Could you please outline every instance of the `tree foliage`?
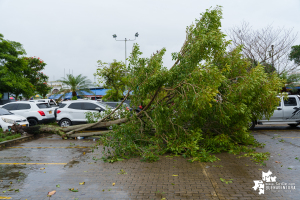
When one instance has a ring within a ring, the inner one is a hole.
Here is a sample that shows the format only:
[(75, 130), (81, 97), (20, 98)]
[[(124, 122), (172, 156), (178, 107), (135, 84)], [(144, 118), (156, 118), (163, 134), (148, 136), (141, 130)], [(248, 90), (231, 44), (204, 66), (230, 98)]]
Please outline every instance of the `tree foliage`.
[(291, 47), (291, 51), (289, 55), (289, 58), (292, 62), (293, 60), (295, 64), (300, 65), (300, 45), (296, 45)]
[(25, 51), (20, 43), (3, 39), (3, 35), (0, 34), (0, 83), (1, 87), (0, 89), (0, 93), (7, 92), (13, 93), (17, 99), (21, 93), (22, 95), (28, 98), (36, 93), (36, 92), (45, 95), (51, 89), (47, 86), (46, 81), (48, 80), (48, 76), (47, 76), (41, 72), (46, 66), (45, 62), (39, 58), (33, 57), (25, 57), (26, 52)]
[[(150, 161), (157, 160), (159, 155), (168, 152), (189, 157), (191, 161), (212, 161), (217, 159), (207, 153), (226, 151), (233, 152), (245, 150), (247, 145), (258, 145), (248, 130), (248, 123), (253, 120), (265, 116), (270, 117), (278, 103), (276, 96), (283, 85), (282, 80), (275, 74), (266, 74), (263, 66), (259, 65), (251, 68), (251, 62), (242, 56), (242, 45), (228, 52), (226, 50), (230, 42), (225, 40), (225, 35), (221, 31), (222, 10), (219, 6), (203, 13), (200, 19), (186, 29), (186, 39), (180, 51), (172, 54), (174, 65), (169, 69), (163, 66), (162, 60), (166, 50), (164, 48), (158, 51), (149, 58), (142, 58), (138, 44), (134, 45), (128, 68), (128, 88), (133, 91), (130, 95), (131, 103), (136, 106), (141, 102), (148, 102), (139, 114), (134, 113), (124, 124), (114, 126), (108, 137), (103, 137), (102, 141), (105, 146), (106, 157), (104, 159), (116, 160), (133, 156), (140, 156), (144, 159)], [(108, 147), (112, 147), (115, 151), (110, 151)]]
[(108, 100), (119, 101), (122, 97), (123, 99), (123, 93), (127, 84), (126, 73), (126, 67), (124, 63), (122, 62), (118, 62), (115, 60), (111, 63), (104, 63), (100, 60), (96, 62), (99, 64), (96, 74), (94, 75), (98, 75), (98, 79), (99, 83), (103, 83), (105, 88), (106, 88), (110, 89), (103, 98), (103, 100)]
[(77, 95), (82, 96), (86, 95), (84, 93), (84, 92), (93, 93), (89, 88), (91, 84), (91, 82), (86, 76), (82, 76), (81, 74), (77, 76), (73, 76), (72, 74), (67, 74), (67, 78), (63, 77), (59, 80), (56, 80), (66, 85), (66, 88), (62, 88), (58, 93), (63, 93), (64, 96), (67, 93), (72, 92), (72, 99), (76, 100), (75, 97), (77, 98)]

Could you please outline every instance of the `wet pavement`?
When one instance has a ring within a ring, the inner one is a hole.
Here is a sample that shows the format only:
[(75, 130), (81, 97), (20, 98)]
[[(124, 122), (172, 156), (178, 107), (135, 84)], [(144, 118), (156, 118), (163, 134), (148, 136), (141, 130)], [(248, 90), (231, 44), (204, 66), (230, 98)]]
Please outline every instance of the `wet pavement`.
[[(62, 140), (59, 136), (53, 135), (18, 144), (0, 151), (0, 197), (11, 197), (11, 199), (36, 200), (49, 199), (47, 193), (56, 189), (56, 194), (52, 196), (50, 200), (61, 199), (167, 199), (290, 199), (300, 199), (300, 128), (289, 128), (285, 126), (257, 126), (253, 132), (256, 139), (266, 144), (264, 148), (257, 150), (261, 152), (270, 152), (270, 159), (266, 162), (266, 166), (261, 166), (253, 162), (248, 158), (238, 158), (238, 156), (226, 153), (216, 154), (221, 160), (213, 163), (202, 163), (198, 162), (190, 163), (182, 157), (161, 156), (159, 161), (152, 163), (141, 162), (139, 158), (135, 158), (114, 163), (104, 163), (101, 159), (102, 146), (93, 151), (90, 147), (98, 143), (92, 139), (74, 140)], [(265, 180), (264, 194), (258, 195), (259, 191), (252, 188), (255, 180), (262, 180), (262, 172), (268, 172), (269, 169), (272, 173), (271, 177), (276, 176), (276, 182), (284, 185), (283, 182), (295, 186), (295, 189), (270, 189)], [(69, 188), (79, 190), (73, 193)], [(85, 185), (80, 185), (83, 181)]]

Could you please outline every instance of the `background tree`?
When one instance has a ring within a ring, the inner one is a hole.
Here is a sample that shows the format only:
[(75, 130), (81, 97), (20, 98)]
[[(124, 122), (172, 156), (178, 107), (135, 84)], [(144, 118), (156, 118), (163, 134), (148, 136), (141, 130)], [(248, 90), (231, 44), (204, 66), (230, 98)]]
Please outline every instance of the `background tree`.
[(275, 29), (270, 25), (258, 30), (254, 30), (247, 22), (243, 22), (240, 26), (236, 26), (228, 30), (228, 36), (233, 43), (229, 46), (231, 50), (242, 44), (243, 47), (242, 50), (243, 55), (250, 60), (255, 63), (259, 63), (265, 66), (270, 65), (274, 67), (279, 74), (286, 72), (291, 72), (297, 70), (298, 66), (291, 62), (290, 63), (289, 56), (290, 50), (297, 37), (297, 34), (293, 34), (293, 29), (287, 29), (283, 27)]
[(296, 46), (292, 46), (291, 49), (292, 49), (289, 55), (289, 59), (290, 59), (292, 62), (293, 60), (296, 65), (300, 65), (300, 45), (294, 45)]
[(24, 91), (28, 90), (29, 82), (29, 80), (24, 76), (23, 75), (24, 70), (26, 70), (28, 62), (21, 56), (27, 54), (20, 43), (3, 39), (4, 35), (0, 34), (0, 85), (1, 85), (0, 89), (0, 93), (8, 92), (12, 92), (13, 90), (17, 90)]
[(25, 83), (24, 83), (26, 87), (22, 88), (11, 88), (11, 92), (15, 95), (15, 98), (19, 96), (20, 94), (24, 94), (22, 95), (28, 97), (35, 95), (36, 91), (38, 93), (42, 92), (45, 93), (45, 89), (48, 89), (47, 93), (49, 90), (49, 88), (45, 87), (44, 84), (48, 79), (48, 76), (47, 76), (40, 71), (44, 69), (46, 65), (44, 61), (39, 58), (33, 57), (25, 57), (22, 59), (25, 59), (27, 63), (27, 67), (24, 68), (22, 72), (22, 77), (23, 77), (29, 82)]
[(110, 89), (103, 98), (103, 100), (108, 100), (119, 101), (124, 96), (123, 93), (125, 91), (125, 87), (127, 83), (126, 74), (126, 67), (124, 63), (122, 62), (118, 62), (114, 59), (112, 63), (103, 63), (100, 59), (96, 62), (98, 63), (98, 67), (97, 71), (94, 75), (98, 75), (98, 79), (99, 83), (103, 83), (105, 88), (106, 88)]
[(72, 92), (72, 96), (73, 100), (75, 97), (77, 100), (77, 95), (79, 96), (83, 96), (85, 95), (84, 92), (93, 93), (89, 88), (92, 84), (92, 83), (86, 76), (82, 76), (81, 74), (77, 76), (73, 76), (72, 74), (67, 74), (67, 78), (62, 77), (62, 79), (58, 80), (57, 81), (61, 82), (69, 88), (63, 88), (57, 93), (63, 93), (64, 96), (67, 93)]

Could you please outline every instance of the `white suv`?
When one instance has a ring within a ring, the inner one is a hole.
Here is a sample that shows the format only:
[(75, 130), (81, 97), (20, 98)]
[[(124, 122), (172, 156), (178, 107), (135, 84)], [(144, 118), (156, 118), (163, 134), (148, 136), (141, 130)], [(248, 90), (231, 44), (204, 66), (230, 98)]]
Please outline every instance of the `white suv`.
[(9, 130), (14, 124), (18, 124), (22, 126), (28, 127), (29, 124), (25, 117), (17, 115), (14, 114), (3, 108), (0, 108), (0, 129), (1, 127), (3, 131)]
[(43, 124), (53, 122), (55, 121), (54, 110), (54, 108), (49, 107), (48, 103), (36, 102), (22, 101), (19, 101), (15, 102), (11, 102), (4, 105), (2, 107), (11, 112), (18, 115), (25, 117), (28, 121), (30, 126), (33, 126), (39, 124)]
[(108, 109), (115, 109), (101, 102), (93, 100), (74, 100), (72, 101), (66, 101), (62, 102), (62, 103), (56, 111), (56, 120), (58, 124), (62, 127), (66, 127), (71, 125), (88, 123), (87, 122), (87, 121), (85, 113), (88, 112), (102, 112)]

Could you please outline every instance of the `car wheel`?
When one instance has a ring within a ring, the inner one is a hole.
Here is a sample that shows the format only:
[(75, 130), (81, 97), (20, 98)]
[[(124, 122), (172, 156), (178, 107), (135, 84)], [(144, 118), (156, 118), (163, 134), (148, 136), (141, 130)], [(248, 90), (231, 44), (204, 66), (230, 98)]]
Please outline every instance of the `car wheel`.
[(255, 126), (255, 122), (253, 121), (251, 122), (249, 122), (248, 126), (249, 130), (253, 130)]
[(29, 126), (34, 126), (38, 124), (37, 120), (32, 118), (30, 118), (29, 120), (28, 118)]
[(63, 119), (61, 120), (59, 125), (61, 126), (59, 127), (66, 127), (71, 126), (71, 121), (68, 119)]
[(300, 124), (287, 124), (291, 127), (296, 127)]

